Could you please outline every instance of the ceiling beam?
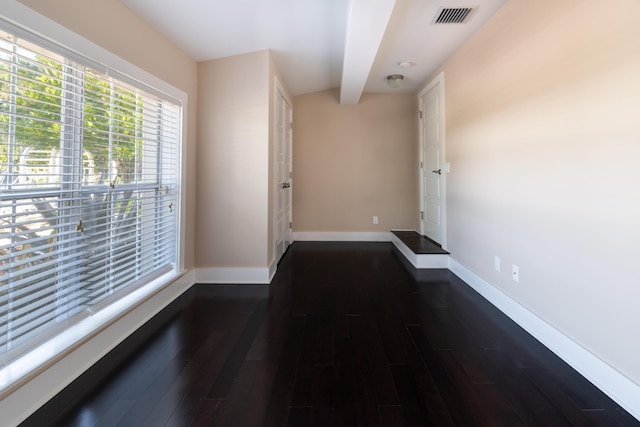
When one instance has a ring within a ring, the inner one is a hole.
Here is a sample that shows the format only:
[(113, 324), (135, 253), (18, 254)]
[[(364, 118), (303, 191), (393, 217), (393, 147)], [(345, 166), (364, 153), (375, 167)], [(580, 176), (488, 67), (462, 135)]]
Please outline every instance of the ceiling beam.
[(363, 91), (393, 10), (396, 0), (351, 0), (350, 11), (348, 18), (340, 96), (340, 104), (357, 105)]

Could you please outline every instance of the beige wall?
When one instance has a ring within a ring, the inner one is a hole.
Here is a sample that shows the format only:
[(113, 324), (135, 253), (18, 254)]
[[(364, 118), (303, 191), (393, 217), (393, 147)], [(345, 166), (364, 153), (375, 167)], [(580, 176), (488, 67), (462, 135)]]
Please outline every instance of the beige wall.
[[(135, 15), (118, 0), (89, 1), (85, 0), (61, 0), (53, 1), (31, 0), (21, 0), (20, 2), (53, 20), (125, 60), (150, 73), (188, 94), (188, 121), (185, 129), (187, 137), (186, 145), (187, 167), (186, 181), (187, 192), (186, 196), (187, 204), (183, 212), (186, 216), (187, 231), (185, 241), (185, 263), (187, 269), (193, 268), (194, 262), (196, 182), (194, 173), (188, 173), (195, 169), (196, 145), (197, 64), (174, 45), (161, 36), (147, 24)], [(99, 19), (87, 19), (90, 15)]]
[(292, 98), (269, 50), (203, 62), (198, 65), (199, 88), (198, 125), (199, 144), (197, 170), (198, 191), (196, 256), (196, 266), (200, 268), (269, 268), (274, 262), (273, 202), (274, 168), (274, 128), (275, 78), (278, 78), (286, 94)]
[(223, 267), (228, 268), (267, 268), (268, 256), (268, 234), (270, 227), (268, 220), (269, 192), (269, 51), (262, 51), (254, 53), (204, 62), (198, 65), (199, 86), (198, 125), (199, 145), (197, 169), (198, 193), (196, 253), (196, 266), (203, 268)]
[[(640, 317), (640, 171), (640, 2), (633, 0), (606, 2), (598, 0), (531, 1), (510, 0), (497, 15), (442, 67), (445, 73), (447, 161), (451, 163), (447, 199), (448, 246), (453, 258), (493, 284), (635, 382), (640, 385), (640, 341), (637, 336)], [(520, 265), (520, 283), (511, 280), (511, 264)], [(502, 257), (502, 273), (494, 272), (494, 255)]]
[[(410, 94), (364, 94), (358, 105), (339, 105), (337, 89), (295, 97), (293, 144), (293, 220), (295, 232), (387, 232), (392, 229), (415, 229), (417, 225), (417, 144), (415, 140), (417, 132), (417, 98)], [(371, 219), (376, 214), (379, 218), (379, 224), (374, 226)]]

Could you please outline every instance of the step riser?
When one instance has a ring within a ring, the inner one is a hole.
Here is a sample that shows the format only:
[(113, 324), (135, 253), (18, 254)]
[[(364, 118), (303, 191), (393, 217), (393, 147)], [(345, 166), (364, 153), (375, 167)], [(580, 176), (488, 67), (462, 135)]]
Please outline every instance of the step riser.
[(392, 234), (392, 242), (394, 245), (407, 260), (417, 269), (437, 269), (448, 268), (449, 264), (449, 255), (437, 254), (414, 254), (396, 235)]

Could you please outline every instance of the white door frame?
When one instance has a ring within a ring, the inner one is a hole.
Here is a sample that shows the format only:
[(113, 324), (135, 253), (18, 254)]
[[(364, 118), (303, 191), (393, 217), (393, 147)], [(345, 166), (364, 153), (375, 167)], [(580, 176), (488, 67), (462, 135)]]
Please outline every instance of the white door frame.
[(424, 208), (425, 203), (424, 196), (424, 186), (423, 173), (426, 166), (425, 157), (425, 153), (423, 148), (424, 138), (422, 114), (424, 107), (422, 104), (422, 97), (435, 87), (438, 86), (439, 96), (439, 111), (440, 147), (439, 151), (440, 155), (439, 163), (442, 167), (442, 173), (440, 181), (441, 202), (440, 223), (442, 241), (438, 242), (445, 250), (447, 246), (446, 223), (446, 177), (449, 171), (449, 164), (445, 162), (446, 157), (445, 152), (446, 145), (445, 138), (445, 109), (444, 86), (444, 72), (441, 72), (423, 89), (419, 92), (418, 97), (420, 115), (419, 126), (419, 172), (418, 176), (419, 182), (419, 210), (418, 214), (420, 230), (420, 235), (425, 235), (424, 218), (425, 213)]
[[(292, 221), (292, 191), (293, 187), (292, 166), (292, 130), (290, 124), (292, 123), (293, 105), (291, 100), (279, 80), (277, 76), (274, 76), (274, 88), (273, 141), (273, 222), (273, 250), (276, 264), (282, 254), (278, 254), (278, 242), (279, 236), (278, 219), (279, 193), (281, 182), (280, 178), (281, 174), (277, 157), (278, 143), (278, 114), (280, 96), (289, 105), (290, 117), (285, 114), (284, 121), (290, 121), (285, 130), (285, 148), (289, 161), (288, 181), (290, 185), (287, 192), (288, 202), (289, 211), (285, 218), (288, 216), (291, 223)], [(293, 242), (293, 233), (292, 228), (289, 228), (287, 234), (288, 236), (286, 240), (289, 244)]]
[(287, 102), (288, 107), (287, 111), (289, 115), (285, 115), (285, 120), (287, 120), (288, 124), (286, 128), (286, 135), (285, 139), (286, 145), (286, 151), (288, 159), (287, 163), (289, 167), (288, 181), (290, 186), (287, 193), (288, 200), (286, 204), (288, 207), (288, 211), (287, 215), (290, 225), (286, 234), (287, 236), (287, 247), (293, 243), (293, 230), (292, 226), (293, 222), (292, 206), (293, 182), (293, 161), (292, 152), (293, 130), (293, 105), (291, 101), (285, 93), (283, 93), (285, 101)]

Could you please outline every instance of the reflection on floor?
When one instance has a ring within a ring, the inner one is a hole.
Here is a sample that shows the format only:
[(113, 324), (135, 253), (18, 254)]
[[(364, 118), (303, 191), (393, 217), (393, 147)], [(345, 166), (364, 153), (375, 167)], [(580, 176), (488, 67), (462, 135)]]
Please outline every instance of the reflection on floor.
[(416, 426), (435, 425), (481, 426), (637, 425), (636, 420), (446, 269), (415, 271), (390, 243), (361, 243), (295, 242), (286, 254), (271, 285), (197, 285), (28, 420), (24, 425), (227, 426)]

